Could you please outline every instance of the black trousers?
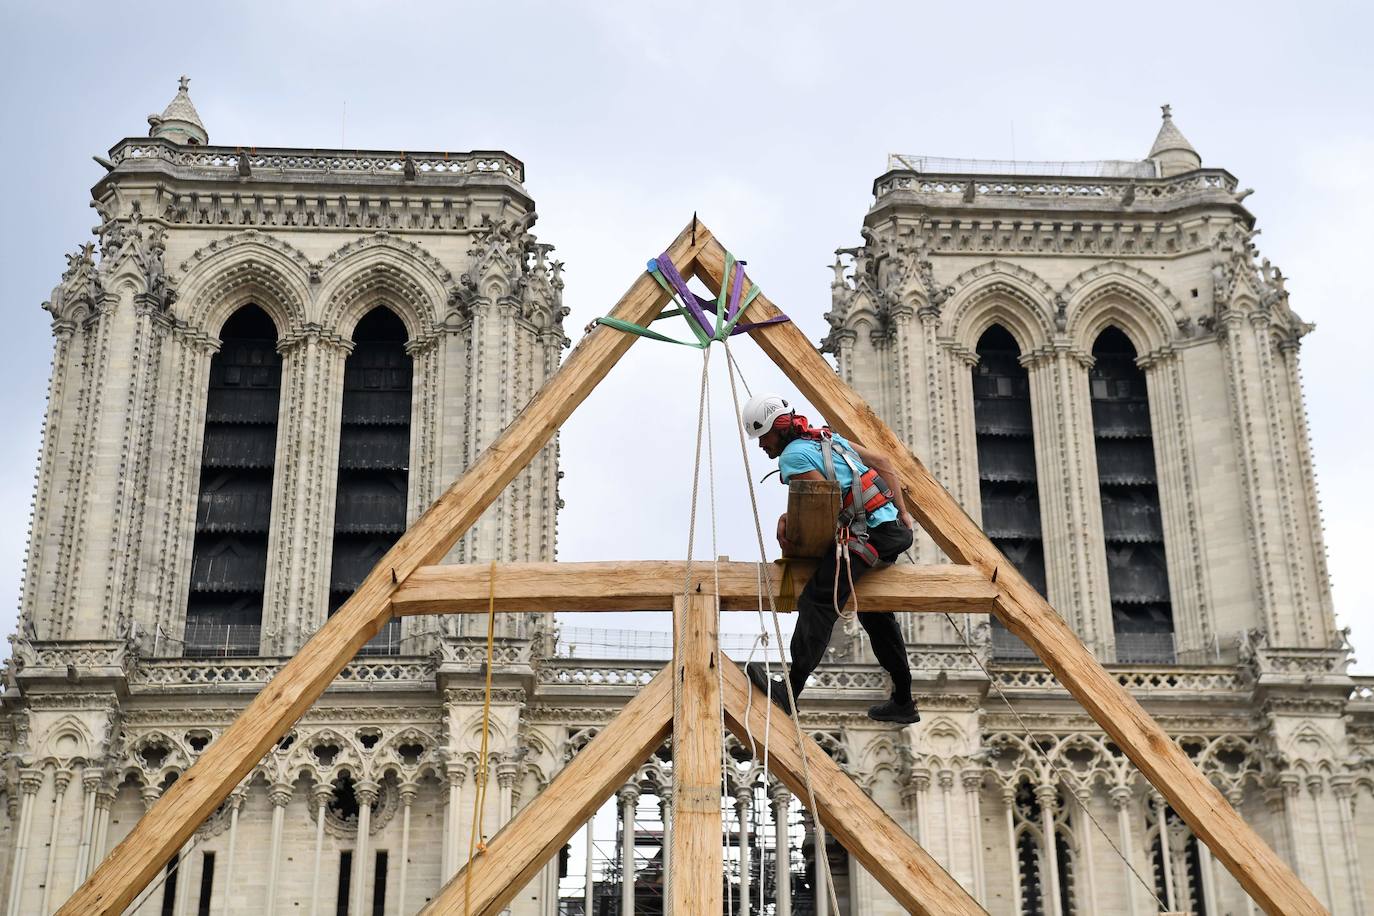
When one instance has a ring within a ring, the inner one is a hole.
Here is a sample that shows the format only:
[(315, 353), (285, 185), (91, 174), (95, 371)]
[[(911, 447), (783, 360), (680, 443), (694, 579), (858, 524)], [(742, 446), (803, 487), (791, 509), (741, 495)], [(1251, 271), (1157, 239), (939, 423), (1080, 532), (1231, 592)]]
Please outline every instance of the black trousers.
[[(856, 582), (872, 568), (856, 560), (849, 564), (849, 573), (838, 563), (832, 550), (823, 559), (798, 598), (798, 619), (791, 641), (791, 657), (790, 678), (794, 695), (800, 695), (808, 678), (822, 660), (838, 616), (836, 606), (843, 608), (850, 596), (850, 576)], [(912, 679), (904, 642), (894, 612), (875, 613), (863, 612), (858, 615), (860, 624), (868, 634), (876, 658), (893, 680), (893, 697), (901, 702), (909, 702)], [(913, 532), (894, 520), (875, 526), (869, 530), (870, 543), (884, 562), (894, 562), (913, 542)]]

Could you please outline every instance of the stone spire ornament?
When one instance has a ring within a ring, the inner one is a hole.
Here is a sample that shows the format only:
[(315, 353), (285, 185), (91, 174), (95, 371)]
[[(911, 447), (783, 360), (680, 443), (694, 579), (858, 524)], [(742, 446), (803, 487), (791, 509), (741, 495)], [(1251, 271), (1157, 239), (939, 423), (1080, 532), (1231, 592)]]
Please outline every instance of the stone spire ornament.
[(1147, 157), (1157, 163), (1161, 177), (1168, 177), (1201, 168), (1200, 156), (1175, 125), (1172, 119), (1171, 105), (1165, 103), (1161, 108), (1163, 122)]
[(188, 94), (189, 78), (184, 75), (179, 78), (177, 93), (161, 115), (148, 115), (149, 126), (149, 137), (163, 137), (178, 143), (190, 145), (208, 145), (208, 134)]

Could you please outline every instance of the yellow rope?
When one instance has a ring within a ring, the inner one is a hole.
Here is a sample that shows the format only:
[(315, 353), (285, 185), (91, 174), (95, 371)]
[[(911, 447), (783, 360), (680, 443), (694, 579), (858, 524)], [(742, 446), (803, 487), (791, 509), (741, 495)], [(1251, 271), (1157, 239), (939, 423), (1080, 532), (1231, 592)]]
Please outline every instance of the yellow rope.
[(465, 916), (471, 916), (471, 894), (473, 863), (476, 857), (486, 851), (486, 843), (481, 839), (485, 798), (488, 776), (488, 753), (494, 650), (495, 612), (495, 582), (496, 562), (493, 558), (490, 565), (489, 580), (489, 601), (487, 627), (485, 685), (482, 719), (482, 732), (479, 759), (475, 777), (474, 813), (470, 838), (468, 862), (465, 868)]

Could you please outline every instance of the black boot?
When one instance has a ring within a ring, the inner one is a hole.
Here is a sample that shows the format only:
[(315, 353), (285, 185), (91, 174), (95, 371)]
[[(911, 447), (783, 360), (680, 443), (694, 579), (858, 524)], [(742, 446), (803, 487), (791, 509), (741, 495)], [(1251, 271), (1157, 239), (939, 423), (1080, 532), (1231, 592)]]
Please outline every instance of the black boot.
[(903, 725), (912, 724), (920, 721), (920, 715), (914, 700), (909, 700), (903, 703), (893, 697), (883, 703), (871, 707), (868, 711), (868, 716), (873, 719), (879, 721), (899, 723)]
[(764, 664), (757, 662), (751, 662), (745, 666), (745, 673), (753, 685), (768, 696), (785, 714), (791, 715), (791, 707), (787, 693), (786, 685), (780, 680), (769, 680)]

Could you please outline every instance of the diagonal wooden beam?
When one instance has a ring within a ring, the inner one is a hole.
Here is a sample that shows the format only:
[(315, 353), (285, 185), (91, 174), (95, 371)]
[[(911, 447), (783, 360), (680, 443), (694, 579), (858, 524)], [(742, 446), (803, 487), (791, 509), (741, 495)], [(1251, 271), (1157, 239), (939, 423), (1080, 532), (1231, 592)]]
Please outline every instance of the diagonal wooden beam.
[[(516, 418), (383, 557), (353, 595), (150, 810), (58, 912), (66, 916), (121, 913), (267, 751), (317, 699), (342, 668), (392, 616), (391, 596), (396, 586), (418, 567), (438, 562), (537, 453), (637, 338), (608, 328), (598, 328), (586, 336)], [(612, 311), (616, 317), (638, 324), (646, 324), (663, 309), (669, 297), (648, 274), (642, 274)], [(697, 254), (712, 237), (693, 220), (669, 247), (668, 254), (682, 271), (689, 271)]]
[[(669, 667), (664, 669), (561, 770), (552, 782), (495, 835), (481, 855), (471, 864), (471, 888), (466, 867), (458, 872), (420, 913), (427, 915), (456, 914), (483, 916), (499, 913), (567, 841), (670, 735), (673, 712), (672, 679)], [(471, 910), (466, 909), (470, 891)]]
[[(674, 594), (682, 594), (688, 565), (680, 561), (567, 562), (498, 564), (494, 576), (490, 564), (453, 564), (419, 567), (391, 595), (394, 614), (487, 613), (490, 592), (494, 591), (496, 610), (528, 612), (670, 610)], [(861, 611), (990, 613), (999, 591), (974, 567), (954, 565), (920, 566), (902, 564), (869, 573), (855, 585)], [(724, 610), (755, 611), (758, 605), (760, 570), (756, 562), (721, 562), (719, 593)], [(769, 576), (780, 612), (794, 610), (796, 597), (816, 566), (815, 560), (796, 560), (771, 565)], [(715, 593), (715, 567), (710, 563), (694, 563), (692, 591)]]
[[(982, 906), (889, 816), (807, 735), (802, 741), (821, 822), (907, 911), (928, 916), (987, 916)], [(769, 768), (804, 804), (808, 804), (795, 725), (751, 684), (734, 664), (724, 659), (723, 698), (727, 727), (762, 760), (765, 752), (764, 735), (768, 734), (767, 751)]]
[(669, 896), (671, 912), (709, 916), (722, 913), (722, 839), (721, 798), (722, 735), (719, 724), (720, 702), (718, 670), (721, 660), (713, 596), (693, 593), (675, 600), (674, 614), (675, 632), (680, 633), (673, 668), (676, 696), (673, 726), (672, 816), (673, 826)]
[[(832, 369), (794, 323), (784, 322), (752, 330), (753, 338), (836, 430), (867, 446), (891, 454), (917, 520), (951, 560), (977, 568), (1000, 588), (996, 616), (1041, 657), (1057, 678), (1102, 727), (1259, 904), (1270, 914), (1325, 914), (1326, 909), (1126, 690), (1102, 667), (1047, 601), (1025, 580), (919, 460)], [(725, 249), (713, 240), (697, 259), (695, 275), (716, 292), (723, 278)], [(780, 313), (762, 294), (752, 304), (748, 320), (760, 320)]]

